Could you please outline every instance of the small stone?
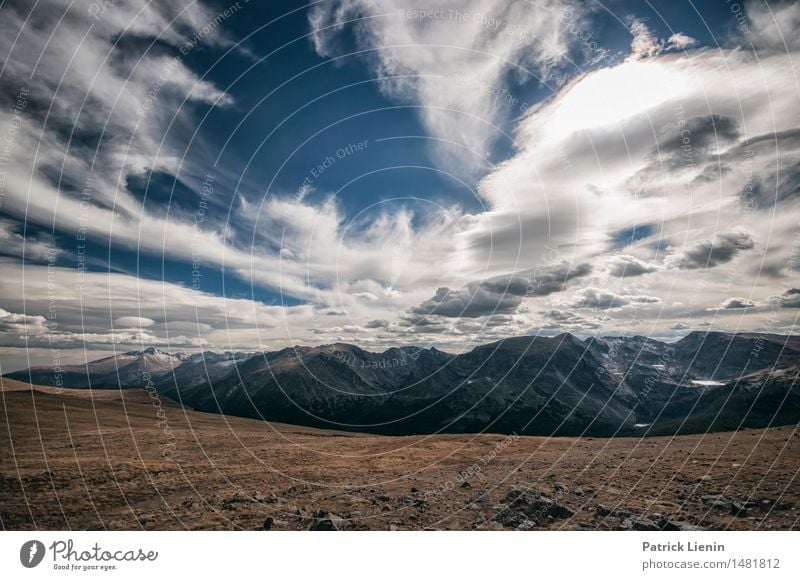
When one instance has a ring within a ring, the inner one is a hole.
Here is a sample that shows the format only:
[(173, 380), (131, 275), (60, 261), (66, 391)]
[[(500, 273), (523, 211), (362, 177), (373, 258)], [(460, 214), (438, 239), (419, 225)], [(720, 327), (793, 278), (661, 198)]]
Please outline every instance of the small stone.
[(267, 517), (264, 521), (262, 525), (262, 529), (265, 530), (271, 530), (274, 526), (275, 522), (273, 517)]
[(731, 509), (732, 505), (731, 501), (723, 495), (719, 494), (710, 494), (701, 496), (702, 503), (711, 507), (727, 510)]
[(326, 518), (324, 519), (315, 520), (309, 527), (309, 531), (338, 531), (338, 529), (335, 525), (331, 519)]
[(312, 522), (308, 529), (311, 531), (337, 531), (342, 527), (343, 523), (342, 519), (323, 510), (314, 511)]
[(278, 500), (277, 496), (273, 493), (265, 494), (257, 492), (253, 496), (254, 500), (258, 502), (265, 503), (276, 503)]
[(636, 517), (631, 520), (631, 528), (638, 531), (659, 531), (661, 528), (654, 522), (646, 518), (642, 517)]
[(596, 508), (596, 514), (601, 517), (615, 517), (620, 519), (624, 519), (629, 518), (632, 514), (629, 510), (625, 509), (612, 509), (608, 507), (600, 504)]
[(738, 502), (734, 501), (730, 503), (730, 515), (737, 517), (744, 517), (748, 516), (748, 511), (746, 507)]

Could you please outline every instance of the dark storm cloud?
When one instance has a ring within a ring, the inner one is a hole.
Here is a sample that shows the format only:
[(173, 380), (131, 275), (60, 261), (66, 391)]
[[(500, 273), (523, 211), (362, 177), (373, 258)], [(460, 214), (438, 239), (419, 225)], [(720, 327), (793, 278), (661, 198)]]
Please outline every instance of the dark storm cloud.
[[(662, 195), (660, 184), (654, 188), (642, 187), (643, 183), (658, 183), (664, 176), (674, 172), (693, 170), (697, 172), (696, 181), (717, 181), (721, 175), (729, 172), (730, 168), (722, 151), (729, 151), (739, 136), (739, 128), (734, 118), (713, 113), (712, 115), (692, 117), (679, 124), (670, 124), (667, 132), (657, 143), (649, 155), (649, 162), (635, 177), (631, 182), (644, 195)], [(735, 161), (741, 162), (741, 154)]]
[(687, 143), (694, 149), (705, 151), (716, 148), (719, 143), (732, 141), (738, 139), (739, 131), (736, 121), (729, 117), (717, 114), (707, 116), (689, 118), (684, 124), (677, 127), (667, 138), (660, 141), (655, 153), (660, 156), (681, 156)]
[(783, 308), (800, 308), (800, 288), (791, 288), (781, 295), (771, 297), (770, 300), (776, 303)]
[(522, 302), (522, 295), (510, 293), (501, 293), (493, 292), (484, 288), (479, 284), (473, 284), (459, 290), (451, 290), (446, 287), (440, 287), (432, 298), (409, 310), (410, 314), (423, 317), (428, 316), (439, 316), (451, 318), (465, 317), (474, 318), (494, 314), (505, 314), (515, 312)]
[(754, 248), (755, 243), (750, 233), (743, 230), (737, 230), (718, 234), (713, 240), (708, 239), (695, 242), (687, 245), (671, 254), (665, 258), (665, 266), (683, 269), (691, 269), (710, 268), (720, 264), (728, 262), (735, 258), (740, 252)]
[(587, 263), (574, 265), (567, 262), (530, 271), (522, 275), (501, 276), (484, 281), (472, 283), (456, 291), (443, 286), (437, 290), (434, 296), (408, 311), (411, 318), (430, 316), (475, 318), (495, 314), (510, 314), (517, 311), (524, 297), (545, 296), (561, 291), (570, 280), (587, 275), (591, 272), (591, 266)]
[(650, 154), (650, 164), (640, 172), (640, 177), (658, 177), (668, 172), (693, 168), (698, 169), (707, 164), (719, 171), (720, 160), (716, 153), (720, 149), (726, 148), (738, 138), (739, 132), (735, 119), (722, 115), (715, 114), (701, 117), (693, 117), (680, 124), (672, 126), (664, 138), (659, 141)]
[(800, 193), (800, 162), (796, 162), (787, 166), (763, 176), (753, 179), (752, 183), (746, 184), (742, 191), (741, 196), (746, 203), (753, 203), (756, 209), (768, 209), (784, 201), (797, 198)]
[(565, 284), (570, 280), (588, 275), (593, 270), (589, 263), (574, 264), (567, 262), (563, 262), (559, 264), (530, 271), (524, 276), (499, 277), (479, 283), (482, 288), (494, 293), (511, 294), (518, 296), (546, 296), (563, 290)]
[(742, 142), (723, 156), (724, 159), (729, 160), (741, 159), (746, 151), (752, 151), (755, 155), (762, 154), (774, 154), (776, 150), (783, 151), (787, 151), (800, 149), (800, 129), (792, 129), (784, 131), (767, 133), (743, 140)]

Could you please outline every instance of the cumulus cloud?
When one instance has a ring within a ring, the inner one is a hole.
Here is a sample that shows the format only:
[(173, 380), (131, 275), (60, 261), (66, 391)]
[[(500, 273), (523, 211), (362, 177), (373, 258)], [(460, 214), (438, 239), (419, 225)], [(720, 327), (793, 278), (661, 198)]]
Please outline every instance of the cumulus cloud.
[[(272, 307), (253, 300), (235, 300), (122, 274), (87, 276), (83, 285), (86, 329), (82, 325), (77, 292), (60, 300), (58, 338), (63, 344), (167, 343), (174, 335), (187, 345), (203, 339), (217, 348), (295, 344), (330, 336), (355, 337), (363, 344), (395, 344), (399, 336), (421, 341), (458, 340), (472, 333), (518, 332), (535, 322), (529, 311), (549, 313), (545, 328), (618, 330), (633, 303), (680, 302), (702, 312), (718, 307), (721, 296), (748, 295), (754, 284), (743, 272), (766, 272), (769, 264), (787, 264), (796, 230), (798, 123), (797, 87), (786, 79), (797, 58), (797, 5), (746, 6), (753, 34), (739, 46), (681, 52), (695, 43), (680, 32), (663, 41), (641, 21), (632, 21), (632, 56), (620, 65), (594, 67), (560, 85), (562, 67), (577, 38), (574, 32), (591, 22), (579, 4), (545, 3), (541, 11), (524, 4), (469, 0), (461, 10), (495, 19), (461, 20), (400, 14), (400, 10), (438, 9), (422, 2), (385, 4), (358, 0), (319, 3), (310, 9), (311, 37), (317, 54), (335, 58), (361, 48), (387, 96), (416, 106), (428, 135), (445, 144), (438, 160), (489, 172), (478, 182), (479, 209), (454, 204), (432, 212), (401, 204), (354, 219), (348, 208), (305, 188), (295, 196), (241, 187), (230, 229), (209, 219), (201, 228), (156, 204), (145, 208), (125, 181), (153, 170), (178, 174), (182, 149), (168, 137), (156, 157), (167, 123), (192, 134), (196, 119), (186, 113), (195, 105), (233, 108), (237, 98), (192, 71), (190, 58), (173, 65), (164, 60), (200, 32), (215, 14), (203, 3), (177, 8), (140, 1), (120, 3), (90, 30), (76, 10), (51, 0), (35, 11), (15, 46), (11, 46), (31, 8), (18, 3), (0, 19), (0, 42), (13, 92), (27, 82), (33, 69), (25, 131), (19, 133), (4, 188), (3, 211), (12, 217), (0, 226), (3, 254), (19, 257), (25, 244), (26, 265), (0, 259), (0, 287), (10, 345), (25, 332), (45, 342), (56, 335), (45, 324), (49, 293), (43, 261), (48, 257), (47, 237), (27, 231), (24, 241), (18, 223), (52, 227), (72, 236), (85, 226), (89, 239), (189, 263), (193, 244), (203, 249), (203, 266), (223, 268), (248, 282), (298, 299), (299, 306)], [(521, 113), (496, 92), (530, 80), (529, 71), (552, 81), (553, 94)], [(516, 123), (501, 151), (510, 157), (491, 168), (465, 150), (484, 155), (498, 131), (513, 116)], [(647, 224), (647, 236), (631, 235), (623, 256), (607, 257), (614, 233), (628, 230), (631, 224)], [(190, 155), (179, 170), (189, 190), (197, 191), (207, 163)], [(722, 272), (688, 273), (738, 258), (743, 262), (741, 279), (722, 280)], [(231, 45), (219, 28), (200, 39), (204, 49)], [(75, 271), (55, 268), (61, 288), (75, 288)], [(135, 40), (159, 37), (159, 52), (143, 54)], [(780, 204), (779, 211), (742, 212), (743, 202), (752, 198), (762, 210)], [(613, 312), (616, 320), (574, 313), (574, 308)], [(618, 289), (610, 278), (637, 278), (637, 289)], [(89, 183), (93, 203), (82, 209), (77, 193)], [(168, 65), (172, 67), (157, 98), (147, 98)], [(796, 293), (774, 297), (784, 307), (797, 307)], [(573, 294), (574, 279), (591, 275), (585, 291)], [(0, 127), (9, 122), (9, 101), (0, 105)], [(66, 14), (42, 58), (38, 57), (62, 15)], [(760, 276), (763, 295), (779, 292)], [(73, 125), (85, 139), (68, 140)], [(730, 225), (746, 221), (746, 230), (729, 231)], [(750, 250), (763, 243), (766, 260)], [(741, 314), (754, 318), (760, 309), (744, 308)], [(707, 283), (699, 297), (696, 288), (700, 275)], [(676, 317), (651, 321), (660, 329)], [(53, 104), (48, 122), (41, 113)]]
[(45, 317), (41, 315), (29, 315), (10, 312), (4, 309), (0, 308), (0, 336), (5, 337), (11, 335), (16, 339), (28, 336), (36, 336), (45, 334), (49, 330), (49, 326)]
[[(3, 346), (20, 346), (23, 336), (36, 337), (36, 345), (29, 341), (30, 346), (57, 346), (61, 348), (95, 348), (105, 345), (120, 345), (128, 349), (146, 346), (198, 347), (212, 344), (215, 348), (248, 350), (267, 339), (284, 338), (283, 325), (308, 326), (315, 320), (316, 313), (312, 307), (302, 305), (294, 307), (269, 306), (252, 300), (221, 297), (175, 284), (116, 273), (86, 271), (79, 276), (74, 269), (30, 264), (23, 265), (20, 261), (0, 259), (0, 291), (4, 304), (0, 317), (0, 334)], [(79, 288), (75, 293), (54, 292), (53, 288)]]
[(453, 291), (446, 287), (439, 287), (434, 296), (415, 307), (409, 309), (409, 314), (422, 317), (437, 316), (452, 318), (464, 317), (473, 318), (495, 314), (502, 314), (515, 312), (522, 302), (522, 297), (516, 294), (494, 292), (477, 284)]
[(630, 255), (619, 255), (611, 258), (608, 262), (608, 272), (611, 276), (623, 278), (624, 277), (635, 277), (660, 270), (659, 266), (652, 264)]
[(589, 319), (573, 311), (558, 309), (554, 309), (541, 312), (542, 318), (538, 327), (544, 330), (569, 330), (574, 332), (587, 331), (602, 328), (602, 322)]
[(755, 245), (755, 241), (749, 232), (742, 230), (736, 230), (718, 234), (712, 239), (705, 239), (694, 242), (679, 249), (675, 249), (663, 260), (666, 266), (672, 268), (689, 269), (712, 268), (720, 264), (731, 261), (741, 252), (752, 249)]
[(667, 41), (667, 49), (684, 50), (696, 45), (697, 44), (697, 40), (683, 33), (679, 32), (670, 36)]
[(800, 288), (790, 288), (782, 294), (770, 298), (770, 301), (776, 303), (781, 307), (786, 308), (800, 308)]
[(720, 304), (719, 309), (725, 310), (734, 309), (744, 309), (751, 308), (756, 306), (755, 302), (746, 298), (732, 297), (727, 299)]
[(655, 296), (624, 294), (618, 294), (611, 291), (592, 287), (588, 287), (580, 291), (568, 305), (572, 308), (586, 308), (600, 310), (604, 310), (621, 308), (635, 303), (644, 304), (657, 303), (661, 300)]
[(659, 54), (663, 49), (663, 42), (658, 40), (656, 36), (651, 31), (644, 21), (640, 19), (633, 18), (629, 20), (629, 30), (633, 37), (631, 43), (629, 59), (633, 60), (655, 56)]
[(636, 60), (656, 56), (667, 50), (685, 50), (697, 44), (697, 40), (681, 32), (674, 33), (665, 41), (656, 37), (647, 25), (644, 20), (636, 18), (628, 18), (629, 29), (632, 39), (628, 60)]

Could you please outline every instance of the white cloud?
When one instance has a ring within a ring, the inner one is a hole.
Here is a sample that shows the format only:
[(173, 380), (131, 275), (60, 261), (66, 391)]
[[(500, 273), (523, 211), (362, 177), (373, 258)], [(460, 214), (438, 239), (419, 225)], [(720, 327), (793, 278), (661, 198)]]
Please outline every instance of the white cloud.
[(629, 20), (629, 30), (633, 37), (631, 43), (629, 59), (634, 60), (655, 56), (659, 54), (663, 49), (663, 42), (659, 41), (651, 31), (644, 21), (634, 18)]
[(609, 259), (607, 263), (609, 275), (622, 278), (627, 277), (634, 277), (658, 271), (660, 267), (630, 255), (617, 255)]
[(746, 7), (748, 21), (744, 26), (740, 26), (741, 38), (744, 43), (751, 42), (762, 51), (774, 51), (784, 53), (799, 50), (800, 44), (800, 3), (790, 1), (773, 3), (750, 1)]
[(750, 299), (738, 297), (731, 297), (722, 302), (719, 306), (719, 309), (724, 310), (732, 310), (752, 308), (756, 306), (756, 303)]
[(667, 42), (667, 49), (684, 50), (694, 46), (697, 44), (697, 40), (683, 33), (677, 32), (670, 36)]
[(499, 3), (488, 0), (466, 0), (457, 4), (442, 1), (398, 0), (377, 3), (367, 0), (341, 0), (317, 4), (309, 14), (315, 48), (320, 55), (333, 57), (345, 54), (352, 48), (344, 44), (343, 30), (352, 30), (365, 59), (381, 80), (383, 89), (389, 96), (421, 105), (420, 115), (430, 135), (442, 140), (437, 147), (442, 162), (455, 171), (468, 172), (474, 167), (487, 168), (480, 158), (486, 157), (489, 145), (502, 134), (499, 127), (514, 104), (506, 93), (510, 79), (548, 79), (554, 69), (565, 62), (571, 44), (576, 43), (576, 36), (570, 31), (582, 24), (583, 10), (577, 2), (539, 1), (535, 8), (525, 3)]
[(135, 316), (125, 316), (117, 318), (114, 322), (115, 326), (123, 328), (127, 327), (144, 328), (155, 325), (155, 321), (151, 318)]
[[(78, 291), (76, 271), (57, 267), (59, 327), (54, 332), (44, 325), (50, 295), (45, 268), (33, 262), (47, 260), (46, 238), (23, 237), (11, 220), (0, 223), (5, 255), (20, 256), (25, 241), (27, 263), (0, 259), (0, 292), (8, 336), (26, 335), (73, 345), (134, 343), (219, 348), (275, 347), (339, 337), (372, 346), (431, 340), (451, 344), (531, 329), (624, 332), (637, 323), (641, 331), (672, 336), (693, 325), (691, 317), (716, 311), (725, 296), (769, 296), (789, 310), (798, 304), (793, 294), (781, 294), (771, 276), (789, 278), (799, 203), (787, 168), (796, 159), (799, 106), (791, 77), (797, 46), (785, 31), (796, 30), (796, 7), (749, 8), (757, 55), (738, 48), (684, 50), (696, 44), (680, 32), (665, 40), (655, 38), (642, 21), (633, 21), (634, 45), (628, 61), (582, 74), (526, 114), (512, 133), (511, 156), (480, 180), (478, 191), (486, 210), (471, 213), (458, 206), (421, 209), (399, 201), (355, 219), (334, 202), (318, 203), (319, 193), (305, 190), (293, 197), (240, 192), (234, 231), (144, 211), (121, 178), (154, 167), (177, 173), (181, 158), (168, 141), (156, 157), (164, 126), (184, 100), (227, 107), (234, 99), (181, 64), (141, 118), (137, 113), (166, 68), (163, 53), (141, 56), (113, 48), (114, 37), (129, 23), (141, 38), (158, 36), (175, 52), (214, 15), (196, 3), (178, 16), (176, 9), (137, 2), (108, 13), (69, 62), (86, 29), (79, 18), (68, 16), (44, 56), (29, 98), (54, 107), (49, 121), (29, 112), (14, 147), (14, 168), (4, 183), (3, 211), (44, 227), (56, 222), (62, 231), (75, 234), (85, 228), (89, 238), (189, 263), (197, 246), (203, 267), (223, 268), (246, 281), (309, 303), (301, 306), (283, 307), (198, 293), (181, 286), (116, 274), (88, 274)], [(422, 122), (430, 135), (484, 153), (511, 112), (511, 105), (486, 89), (511, 87), (517, 63), (553, 81), (586, 15), (553, 2), (538, 11), (517, 3), (466, 2), (464, 10), (496, 20), (401, 17), (398, 11), (424, 7), (346, 0), (321, 4), (310, 12), (316, 50), (323, 55), (342, 55), (349, 49), (341, 20), (367, 17), (349, 27), (391, 96), (421, 107)], [(0, 23), (0, 46), (8, 55), (8, 74), (21, 84), (57, 21), (52, 12), (10, 49), (22, 16), (13, 12)], [(108, 123), (109, 140), (91, 171), (92, 154), (66, 138), (73, 124), (90, 135)], [(55, 186), (41, 167), (62, 167), (64, 180), (82, 188), (91, 175), (91, 207)], [(765, 190), (780, 182), (780, 192), (761, 191), (759, 200), (771, 200), (775, 212), (744, 207), (746, 187), (757, 182)], [(653, 232), (611, 257), (616, 234), (635, 225)], [(189, 159), (180, 169), (191, 187), (203, 177), (201, 160)], [(763, 308), (740, 308), (750, 328), (769, 322)], [(559, 278), (560, 264), (588, 265), (578, 276)], [(460, 163), (475, 167), (475, 158), (452, 146)], [(791, 329), (791, 313), (786, 310), (774, 325)], [(203, 41), (227, 47), (218, 30)], [(770, 42), (779, 24), (787, 45)], [(87, 104), (75, 121), (76, 105), (88, 94)], [(64, 85), (55, 93), (53, 81), (66, 72)], [(7, 107), (0, 113), (3, 126), (10, 120)], [(179, 113), (175, 125), (192, 122)]]
[(578, 292), (566, 305), (572, 308), (580, 309), (585, 308), (599, 310), (618, 309), (633, 304), (651, 304), (660, 302), (659, 298), (652, 296), (645, 295), (619, 294), (609, 290), (591, 287), (587, 287)]

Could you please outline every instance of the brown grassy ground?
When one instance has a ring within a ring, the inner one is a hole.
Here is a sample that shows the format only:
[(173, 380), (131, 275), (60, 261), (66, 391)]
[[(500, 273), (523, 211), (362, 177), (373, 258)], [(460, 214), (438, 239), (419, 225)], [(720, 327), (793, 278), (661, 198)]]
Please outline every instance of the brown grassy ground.
[[(269, 517), (272, 529), (308, 529), (315, 521), (325, 528), (327, 518), (339, 529), (628, 529), (667, 519), (681, 527), (692, 525), (713, 529), (798, 529), (800, 440), (794, 426), (688, 437), (593, 439), (453, 435), (388, 437), (324, 431), (195, 412), (166, 401), (156, 401), (145, 391), (63, 391), (3, 379), (0, 396), (0, 527), (13, 529), (260, 529)], [(511, 489), (520, 485), (537, 490), (575, 515), (511, 502), (506, 497)], [(736, 515), (729, 502), (746, 502), (747, 508)]]

